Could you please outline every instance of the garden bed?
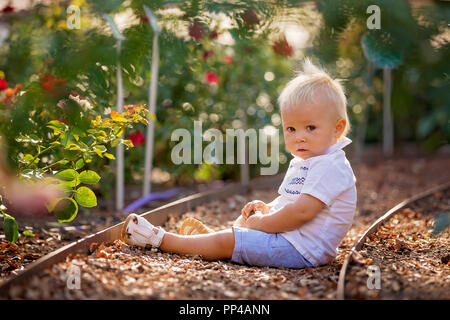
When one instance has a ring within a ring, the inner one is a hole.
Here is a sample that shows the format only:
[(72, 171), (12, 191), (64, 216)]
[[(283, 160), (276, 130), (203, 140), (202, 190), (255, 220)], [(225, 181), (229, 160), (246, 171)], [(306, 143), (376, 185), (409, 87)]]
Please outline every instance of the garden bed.
[[(436, 217), (443, 212), (449, 212), (450, 206), (450, 189), (445, 192), (437, 192), (426, 198), (402, 210), (386, 222), (374, 233), (369, 236), (361, 250), (356, 253), (346, 275), (346, 297), (353, 299), (439, 299), (446, 300), (450, 299), (450, 232), (449, 228), (438, 234), (433, 234), (433, 227)], [(368, 266), (375, 266), (379, 268), (380, 274), (380, 281), (377, 288), (368, 288), (366, 281), (368, 277), (367, 270)]]
[[(49, 299), (82, 299), (86, 298), (107, 299), (147, 298), (169, 299), (335, 299), (338, 276), (342, 264), (350, 249), (371, 223), (388, 209), (405, 198), (436, 185), (446, 182), (450, 177), (441, 168), (448, 166), (449, 158), (440, 156), (414, 160), (406, 158), (359, 166), (354, 168), (358, 181), (358, 208), (354, 223), (349, 232), (340, 245), (337, 258), (328, 265), (316, 268), (308, 268), (303, 270), (250, 267), (223, 261), (208, 262), (196, 257), (164, 253), (156, 249), (142, 250), (118, 242), (100, 245), (89, 255), (79, 255), (68, 258), (65, 262), (57, 264), (31, 280), (27, 288), (16, 287), (11, 290), (9, 298)], [(246, 202), (255, 199), (270, 201), (277, 195), (275, 190), (255, 192), (246, 196), (237, 195), (225, 201), (216, 201), (198, 207), (180, 217), (171, 217), (164, 226), (168, 231), (176, 231), (182, 219), (188, 216), (194, 216), (200, 219), (215, 230), (230, 227)], [(69, 290), (66, 285), (67, 269), (71, 264), (80, 266), (81, 275), (81, 290)]]

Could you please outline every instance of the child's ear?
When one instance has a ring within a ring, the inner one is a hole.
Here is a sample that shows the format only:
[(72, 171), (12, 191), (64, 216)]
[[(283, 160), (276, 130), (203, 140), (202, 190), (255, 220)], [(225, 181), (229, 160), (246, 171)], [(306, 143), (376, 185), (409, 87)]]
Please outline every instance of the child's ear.
[(345, 129), (346, 125), (346, 120), (342, 118), (337, 121), (335, 131), (335, 138), (339, 138), (343, 133)]

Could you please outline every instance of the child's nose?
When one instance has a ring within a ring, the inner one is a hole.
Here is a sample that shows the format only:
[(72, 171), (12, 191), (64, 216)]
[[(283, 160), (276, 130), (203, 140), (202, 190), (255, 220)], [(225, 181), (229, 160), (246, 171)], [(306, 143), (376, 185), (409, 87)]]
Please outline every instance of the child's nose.
[(305, 139), (303, 134), (299, 132), (299, 133), (296, 134), (296, 142), (305, 142)]

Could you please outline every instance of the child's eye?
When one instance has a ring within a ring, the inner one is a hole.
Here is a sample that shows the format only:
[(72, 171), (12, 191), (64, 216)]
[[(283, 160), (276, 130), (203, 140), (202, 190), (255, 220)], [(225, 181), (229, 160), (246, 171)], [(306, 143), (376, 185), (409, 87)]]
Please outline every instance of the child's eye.
[(287, 127), (287, 129), (285, 129), (289, 132), (295, 132), (295, 128), (293, 127)]
[(312, 131), (316, 129), (316, 127), (312, 125), (309, 125), (305, 128), (309, 131)]

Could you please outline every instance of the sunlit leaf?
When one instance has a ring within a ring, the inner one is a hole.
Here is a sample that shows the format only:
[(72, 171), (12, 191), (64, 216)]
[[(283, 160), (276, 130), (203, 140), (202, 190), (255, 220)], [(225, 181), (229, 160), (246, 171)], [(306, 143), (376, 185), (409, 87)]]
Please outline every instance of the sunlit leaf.
[(5, 234), (6, 239), (14, 243), (17, 241), (19, 233), (18, 232), (18, 225), (15, 219), (11, 216), (4, 213), (3, 212), (4, 222), (4, 226), (3, 226)]
[(56, 199), (51, 203), (47, 207), (48, 211), (54, 214), (57, 218), (59, 223), (65, 222), (69, 222), (73, 220), (76, 216), (78, 211), (78, 206), (76, 202), (70, 198), (66, 197), (64, 198), (60, 198)]
[(79, 178), (81, 183), (90, 184), (95, 184), (100, 181), (101, 177), (95, 172), (91, 170), (88, 170), (81, 172)]
[(80, 205), (84, 207), (93, 207), (97, 206), (97, 199), (94, 192), (90, 189), (86, 187), (81, 187), (79, 188), (78, 188), (75, 194), (75, 199), (78, 203)]

